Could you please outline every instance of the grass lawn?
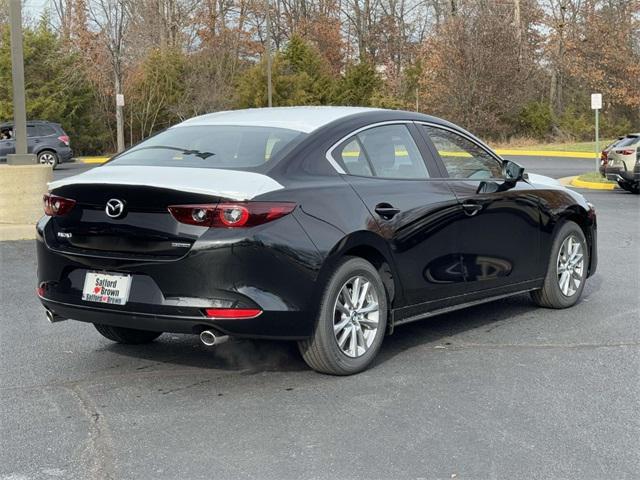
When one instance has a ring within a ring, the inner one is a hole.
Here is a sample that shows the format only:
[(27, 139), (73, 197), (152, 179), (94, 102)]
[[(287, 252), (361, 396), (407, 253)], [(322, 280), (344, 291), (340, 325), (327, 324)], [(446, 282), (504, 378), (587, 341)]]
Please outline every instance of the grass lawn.
[(583, 174), (578, 177), (578, 180), (589, 182), (602, 183), (607, 183), (614, 184), (617, 182), (613, 182), (601, 176), (599, 172), (590, 172)]
[[(595, 141), (585, 142), (548, 143), (535, 143), (537, 142), (529, 139), (516, 139), (511, 142), (507, 142), (498, 144), (492, 144), (492, 147), (506, 149), (526, 150), (555, 151), (582, 152), (590, 153), (591, 152), (595, 152)], [(600, 150), (613, 141), (614, 140), (608, 139), (600, 140)]]

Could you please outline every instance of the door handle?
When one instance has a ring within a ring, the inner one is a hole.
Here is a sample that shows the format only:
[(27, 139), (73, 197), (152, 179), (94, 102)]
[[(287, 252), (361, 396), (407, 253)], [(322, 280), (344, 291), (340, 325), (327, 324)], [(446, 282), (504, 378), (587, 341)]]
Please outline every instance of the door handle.
[(375, 212), (380, 216), (385, 219), (390, 219), (397, 214), (400, 213), (400, 209), (396, 208), (391, 205), (387, 203), (381, 203), (375, 206)]
[(481, 211), (483, 207), (481, 204), (469, 202), (466, 202), (462, 204), (463, 209), (466, 215), (470, 216), (474, 216), (475, 215)]

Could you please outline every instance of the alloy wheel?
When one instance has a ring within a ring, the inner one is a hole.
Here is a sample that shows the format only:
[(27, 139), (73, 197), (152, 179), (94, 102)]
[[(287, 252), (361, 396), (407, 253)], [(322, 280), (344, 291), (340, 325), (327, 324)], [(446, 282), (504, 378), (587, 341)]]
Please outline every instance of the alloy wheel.
[(53, 165), (55, 161), (55, 158), (53, 154), (48, 152), (41, 154), (39, 157), (39, 163), (42, 164)]
[(569, 235), (563, 242), (558, 253), (557, 266), (557, 272), (558, 284), (563, 295), (567, 297), (570, 297), (576, 294), (583, 280), (584, 274), (584, 255), (582, 243), (573, 235)]
[(334, 335), (338, 346), (343, 353), (352, 358), (360, 357), (368, 351), (377, 335), (379, 320), (379, 314), (378, 293), (374, 285), (366, 278), (362, 276), (354, 276), (344, 283), (339, 292), (334, 307), (334, 320), (333, 325)]

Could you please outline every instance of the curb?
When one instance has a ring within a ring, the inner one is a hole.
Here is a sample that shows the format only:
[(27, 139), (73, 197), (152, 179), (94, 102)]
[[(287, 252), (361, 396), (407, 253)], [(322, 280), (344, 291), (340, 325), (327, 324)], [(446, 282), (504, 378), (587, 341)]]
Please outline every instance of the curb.
[(571, 182), (571, 186), (587, 189), (600, 190), (613, 190), (617, 188), (617, 184), (613, 183), (592, 182), (580, 180), (576, 176)]
[(86, 164), (100, 164), (104, 163), (110, 159), (112, 157), (102, 156), (98, 156), (94, 157), (77, 157), (76, 160), (81, 163)]
[(0, 241), (28, 240), (32, 240), (36, 238), (36, 229), (35, 224), (0, 224)]
[(525, 156), (548, 157), (557, 157), (576, 158), (595, 159), (596, 157), (595, 153), (589, 152), (552, 151), (528, 150), (503, 149), (497, 149), (493, 150), (499, 155), (516, 156)]

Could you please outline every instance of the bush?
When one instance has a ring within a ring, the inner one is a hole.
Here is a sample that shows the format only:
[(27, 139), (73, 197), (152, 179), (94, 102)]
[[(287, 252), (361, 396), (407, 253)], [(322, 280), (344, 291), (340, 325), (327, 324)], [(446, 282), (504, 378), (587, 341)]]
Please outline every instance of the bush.
[(543, 102), (535, 101), (525, 105), (519, 113), (517, 118), (518, 128), (518, 133), (533, 136), (540, 139), (547, 137), (552, 133), (553, 119), (553, 114), (549, 105)]

